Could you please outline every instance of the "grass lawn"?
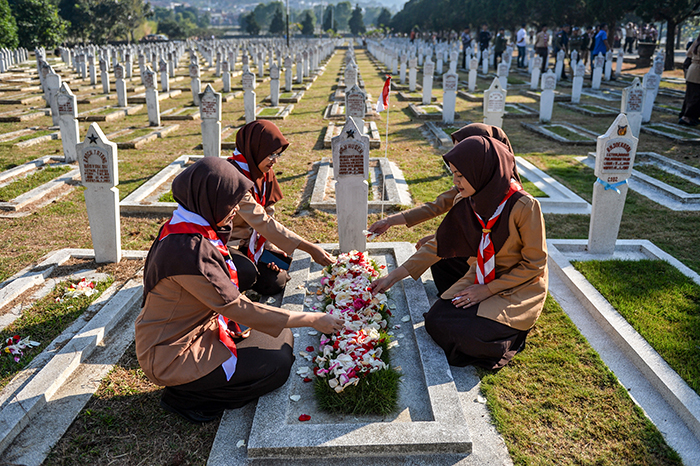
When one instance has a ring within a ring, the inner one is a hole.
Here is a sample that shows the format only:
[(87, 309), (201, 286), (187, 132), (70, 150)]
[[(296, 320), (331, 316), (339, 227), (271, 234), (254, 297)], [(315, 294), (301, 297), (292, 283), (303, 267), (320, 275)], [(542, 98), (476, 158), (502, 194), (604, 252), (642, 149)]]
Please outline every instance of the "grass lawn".
[(690, 194), (696, 194), (700, 193), (700, 185), (691, 182), (685, 179), (668, 172), (652, 164), (640, 164), (634, 166), (634, 169), (642, 173), (662, 181), (667, 184)]
[(268, 117), (275, 116), (279, 113), (279, 109), (277, 108), (264, 108), (259, 112), (257, 116), (260, 117)]
[(72, 167), (64, 166), (58, 167), (48, 167), (42, 168), (27, 176), (16, 180), (7, 185), (0, 188), (0, 201), (7, 202), (21, 195), (70, 171)]
[(573, 131), (563, 126), (557, 125), (550, 125), (545, 127), (546, 129), (568, 140), (575, 141), (584, 139), (580, 134)]
[(647, 125), (648, 128), (680, 137), (684, 138), (693, 139), (700, 137), (696, 132), (687, 132), (667, 126), (655, 125)]

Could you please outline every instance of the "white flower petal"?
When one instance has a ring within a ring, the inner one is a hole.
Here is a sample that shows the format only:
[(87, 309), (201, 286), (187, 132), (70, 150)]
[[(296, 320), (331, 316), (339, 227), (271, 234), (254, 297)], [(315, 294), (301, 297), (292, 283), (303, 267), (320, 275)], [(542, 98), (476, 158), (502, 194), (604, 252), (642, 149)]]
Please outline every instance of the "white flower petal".
[(289, 398), (293, 401), (295, 402), (300, 400), (301, 396), (299, 395), (291, 395)]
[(318, 335), (318, 332), (315, 330), (311, 330), (307, 332), (307, 334), (313, 336)]
[(241, 447), (245, 446), (246, 443), (245, 440), (239, 440), (236, 445), (237, 448), (241, 448)]
[(404, 316), (401, 320), (403, 322), (409, 322), (411, 320), (410, 316), (406, 315), (408, 316)]
[(487, 401), (486, 398), (480, 395), (477, 395), (477, 397), (475, 401), (482, 404), (486, 404)]

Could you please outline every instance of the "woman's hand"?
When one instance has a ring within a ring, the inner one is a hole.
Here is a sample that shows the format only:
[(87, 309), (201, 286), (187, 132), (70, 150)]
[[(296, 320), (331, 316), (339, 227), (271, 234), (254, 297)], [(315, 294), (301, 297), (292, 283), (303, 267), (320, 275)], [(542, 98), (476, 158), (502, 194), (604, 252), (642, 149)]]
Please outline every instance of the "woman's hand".
[(429, 235), (422, 238), (417, 242), (415, 246), (416, 250), (418, 250), (426, 243), (432, 240), (435, 236), (436, 235)]
[(336, 260), (334, 256), (333, 256), (318, 245), (309, 242), (303, 239), (298, 248), (308, 253), (309, 253), (314, 261), (315, 262), (325, 267), (326, 266), (335, 263)]
[(370, 284), (370, 291), (374, 294), (379, 293), (383, 293), (390, 289), (395, 283), (410, 275), (405, 267), (401, 266), (390, 273), (386, 276), (375, 280)]
[(455, 307), (462, 308), (466, 308), (474, 305), (488, 298), (492, 295), (487, 285), (474, 284), (455, 294), (455, 298), (453, 298), (452, 302)]
[(405, 224), (406, 222), (402, 214), (399, 213), (391, 215), (372, 224), (368, 229), (368, 230), (376, 235), (380, 235), (386, 232), (391, 227), (397, 225)]
[(342, 329), (344, 321), (343, 320), (329, 314), (319, 313), (314, 315), (316, 318), (312, 324), (312, 327), (318, 331), (325, 334), (332, 334)]

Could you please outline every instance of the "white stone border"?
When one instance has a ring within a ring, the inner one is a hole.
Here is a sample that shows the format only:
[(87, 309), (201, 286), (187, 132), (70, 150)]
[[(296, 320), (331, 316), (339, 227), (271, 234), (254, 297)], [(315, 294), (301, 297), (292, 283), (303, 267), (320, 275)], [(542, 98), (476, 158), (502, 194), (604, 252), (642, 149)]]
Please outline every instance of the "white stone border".
[[(368, 202), (369, 210), (380, 210), (384, 205), (384, 208), (396, 206), (412, 206), (412, 200), (405, 180), (402, 172), (395, 163), (390, 161), (384, 157), (369, 157), (370, 163), (377, 162), (384, 178), (384, 192), (387, 200), (372, 200)], [(310, 201), (310, 207), (321, 210), (335, 210), (336, 206), (336, 200), (324, 200), (329, 179), (333, 177), (331, 163), (328, 158), (323, 158), (318, 164), (318, 171), (316, 176)], [(381, 192), (381, 187), (375, 177), (372, 177), (372, 188), (378, 186)]]
[[(698, 439), (700, 439), (700, 397), (686, 383), (587, 280), (571, 265), (571, 260), (579, 260), (610, 259), (612, 256), (586, 255), (587, 240), (548, 240), (549, 265), (567, 285), (597, 322), (632, 361), (644, 376), (663, 397)], [(640, 254), (650, 259), (667, 261), (700, 286), (700, 276), (672, 256), (666, 253), (647, 240), (617, 240), (616, 253)]]
[[(691, 194), (669, 185), (657, 179), (633, 169), (629, 182), (630, 188), (642, 195), (674, 211), (700, 211), (700, 194)], [(700, 181), (700, 170), (653, 152), (638, 152), (637, 157), (644, 156), (653, 160), (657, 167), (675, 175), (689, 180), (693, 178)], [(596, 152), (589, 152), (588, 157), (577, 157), (577, 160), (594, 169)]]
[(515, 157), (519, 172), (529, 181), (536, 185), (539, 189), (545, 193), (549, 197), (537, 197), (542, 209), (542, 213), (557, 214), (580, 214), (589, 215), (591, 212), (591, 205), (584, 199), (522, 157)]
[[(553, 122), (549, 123), (539, 123), (535, 124), (531, 123), (521, 122), (522, 126), (531, 131), (541, 135), (547, 138), (566, 145), (583, 145), (581, 146), (591, 145), (595, 146), (597, 142), (597, 135), (590, 131), (582, 127), (566, 122)], [(584, 137), (590, 138), (591, 139), (571, 140), (567, 139), (545, 128), (545, 126), (563, 126)]]
[[(645, 133), (662, 137), (686, 144), (700, 144), (700, 131), (690, 128), (666, 122), (652, 122), (641, 126), (641, 131)], [(673, 133), (668, 133), (650, 126), (657, 126), (666, 127), (670, 129), (684, 132), (690, 135), (694, 135), (696, 137), (687, 137), (679, 136)]]

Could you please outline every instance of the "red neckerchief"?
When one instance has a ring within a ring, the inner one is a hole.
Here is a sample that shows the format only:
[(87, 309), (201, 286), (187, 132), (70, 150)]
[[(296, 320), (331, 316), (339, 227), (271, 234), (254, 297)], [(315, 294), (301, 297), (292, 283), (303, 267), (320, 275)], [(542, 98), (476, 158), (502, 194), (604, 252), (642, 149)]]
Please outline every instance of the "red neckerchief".
[[(168, 236), (172, 234), (198, 234), (210, 241), (223, 256), (228, 269), (231, 281), (239, 289), (239, 285), (238, 274), (228, 249), (219, 238), (214, 229), (208, 224), (204, 225), (186, 221), (180, 214), (181, 210), (190, 215), (195, 215), (180, 206), (174, 213), (172, 218), (168, 220), (161, 230), (158, 240), (161, 241)], [(233, 338), (236, 333), (240, 334), (241, 330), (237, 322), (231, 321), (225, 316), (218, 314), (217, 319), (219, 330), (219, 339), (231, 352), (237, 358), (237, 350)], [(171, 223), (175, 217), (179, 220), (177, 223)]]
[(495, 279), (495, 251), (490, 236), (491, 229), (497, 221), (508, 199), (515, 193), (522, 190), (522, 186), (514, 180), (511, 180), (510, 189), (489, 220), (485, 223), (479, 214), (473, 211), (482, 227), (482, 235), (477, 255), (476, 284), (485, 284), (490, 282)]
[[(263, 252), (265, 244), (267, 240), (255, 230), (253, 228), (253, 233), (250, 238), (248, 246), (247, 255), (253, 262), (257, 264), (259, 259)], [(254, 181), (252, 178), (249, 165), (244, 155), (237, 150), (234, 150), (233, 155), (228, 160), (235, 162), (245, 176), (252, 181)], [(265, 196), (268, 183), (267, 178), (268, 174), (264, 173), (263, 192), (259, 193), (256, 185), (253, 186), (253, 192), (255, 199), (261, 206), (265, 207), (267, 202)]]

